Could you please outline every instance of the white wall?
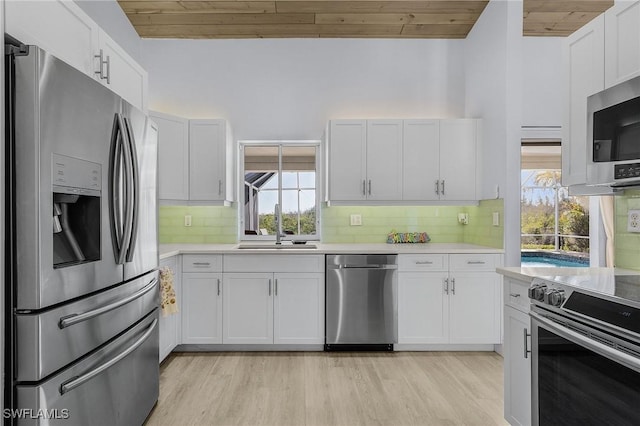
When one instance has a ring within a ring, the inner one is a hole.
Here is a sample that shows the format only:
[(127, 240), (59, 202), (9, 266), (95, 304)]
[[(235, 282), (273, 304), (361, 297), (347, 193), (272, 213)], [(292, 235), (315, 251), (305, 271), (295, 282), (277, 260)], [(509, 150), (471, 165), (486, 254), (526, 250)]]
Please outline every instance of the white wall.
[(75, 3), (97, 23), (104, 30), (130, 55), (137, 61), (140, 62), (140, 38), (116, 0), (75, 0)]
[(522, 44), (523, 58), (522, 77), (523, 103), (523, 126), (540, 126), (549, 127), (562, 125), (563, 95), (565, 91), (562, 86), (562, 42), (565, 38), (557, 37), (522, 37)]
[(150, 109), (190, 118), (226, 118), (231, 122), (235, 139), (320, 139), (327, 120), (332, 118), (459, 117), (464, 115), (463, 40), (375, 40), (353, 39), (255, 39), (251, 40), (142, 40), (143, 65), (149, 72)]
[(520, 159), (520, 136), (522, 121), (522, 0), (517, 0), (490, 2), (466, 39), (465, 48), (465, 78), (466, 94), (465, 111), (467, 116), (483, 118), (483, 145), (482, 162), (483, 166), (482, 187), (482, 198), (494, 198), (498, 195), (505, 200), (505, 263), (510, 266), (519, 265), (520, 254), (520, 198), (519, 181)]

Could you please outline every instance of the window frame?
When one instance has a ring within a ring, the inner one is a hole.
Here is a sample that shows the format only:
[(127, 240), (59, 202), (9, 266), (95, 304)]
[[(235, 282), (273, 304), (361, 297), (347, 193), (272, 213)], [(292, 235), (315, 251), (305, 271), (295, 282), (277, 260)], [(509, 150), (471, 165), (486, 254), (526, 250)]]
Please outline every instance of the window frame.
[[(245, 235), (245, 204), (244, 200), (245, 178), (245, 147), (249, 146), (278, 147), (279, 159), (278, 158), (279, 167), (278, 174), (282, 175), (282, 147), (306, 147), (315, 146), (315, 202), (316, 234), (288, 235), (283, 240), (321, 241), (321, 211), (323, 174), (322, 165), (322, 140), (243, 140), (238, 142), (238, 175), (239, 179), (238, 192), (238, 241), (276, 241), (276, 235)], [(282, 209), (282, 179), (280, 179), (277, 187), (279, 203)]]

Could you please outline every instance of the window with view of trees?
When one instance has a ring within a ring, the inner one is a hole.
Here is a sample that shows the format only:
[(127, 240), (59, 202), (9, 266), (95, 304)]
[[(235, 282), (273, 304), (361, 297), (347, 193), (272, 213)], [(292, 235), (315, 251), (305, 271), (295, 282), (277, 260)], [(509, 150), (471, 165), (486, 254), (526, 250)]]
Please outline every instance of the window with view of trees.
[(521, 245), (523, 249), (558, 250), (572, 252), (589, 253), (589, 222), (588, 197), (582, 197), (570, 196), (566, 187), (561, 186), (560, 170), (521, 170)]
[(245, 143), (241, 146), (243, 151), (244, 183), (243, 223), (245, 235), (265, 236), (272, 239), (276, 232), (275, 205), (279, 203), (282, 219), (282, 230), (284, 234), (298, 236), (307, 239), (317, 239), (318, 213), (317, 190), (318, 174), (316, 169), (317, 151), (319, 146), (317, 142), (303, 143), (290, 143), (283, 142), (274, 144), (256, 143)]

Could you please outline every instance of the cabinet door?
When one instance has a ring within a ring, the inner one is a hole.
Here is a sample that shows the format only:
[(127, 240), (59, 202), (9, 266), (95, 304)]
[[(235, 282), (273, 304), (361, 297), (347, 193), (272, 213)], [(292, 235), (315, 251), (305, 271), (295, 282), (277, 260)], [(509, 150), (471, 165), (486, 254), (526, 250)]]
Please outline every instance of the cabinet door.
[(366, 199), (366, 147), (367, 137), (366, 120), (340, 120), (330, 122), (329, 157), (329, 199), (337, 201), (353, 201)]
[(92, 77), (96, 69), (94, 56), (98, 41), (99, 26), (73, 2), (62, 0), (48, 0), (46, 1), (9, 1), (3, 2), (5, 12), (6, 32), (26, 44), (32, 44), (40, 47), (77, 69)]
[(402, 272), (398, 273), (398, 343), (403, 344), (430, 343), (448, 343), (448, 321), (449, 311), (448, 304), (447, 273)]
[[(180, 321), (181, 312), (165, 316), (161, 311), (159, 321), (159, 358), (161, 363), (165, 359), (178, 344), (178, 340)], [(160, 268), (169, 268), (173, 274), (173, 283), (177, 301), (181, 303), (181, 298), (179, 294), (180, 280), (180, 276), (178, 267), (177, 256), (160, 260)]]
[(274, 344), (324, 344), (324, 273), (279, 273), (274, 275)]
[[(96, 77), (104, 84), (129, 103), (142, 111), (146, 112), (147, 108), (147, 91), (148, 81), (147, 72), (121, 47), (108, 35), (104, 31), (100, 30), (99, 35), (99, 48), (96, 52), (97, 55), (102, 50), (102, 59), (107, 62), (102, 65), (102, 79), (98, 73)], [(99, 62), (98, 58), (95, 62)]]
[(158, 126), (158, 184), (159, 200), (188, 200), (189, 194), (189, 154), (188, 131), (188, 120), (173, 116), (152, 111), (149, 116)]
[(182, 277), (182, 296), (183, 300), (182, 307), (182, 344), (211, 344), (222, 343), (222, 295), (221, 274), (203, 273), (184, 273)]
[(404, 120), (403, 127), (403, 161), (402, 200), (413, 201), (438, 200), (440, 190), (439, 186), (440, 170), (439, 127), (439, 120)]
[(226, 132), (224, 120), (189, 120), (189, 155), (190, 159), (189, 198), (193, 201), (224, 201), (226, 182), (225, 164), (226, 158)]
[(530, 350), (530, 320), (528, 315), (510, 307), (505, 307), (504, 370), (504, 417), (512, 425), (518, 425), (527, 426), (531, 424), (531, 355), (525, 351)]
[(476, 134), (477, 119), (457, 119), (453, 120), (440, 120), (440, 200), (476, 200), (476, 173), (477, 155)]
[(563, 68), (565, 75), (564, 79), (565, 95), (565, 106), (563, 120), (562, 160), (562, 184), (566, 186), (586, 183), (587, 148), (589, 144), (587, 140), (587, 97), (603, 89), (604, 85), (604, 15), (600, 15), (567, 38), (563, 44)]
[(229, 273), (224, 275), (224, 296), (223, 343), (232, 344), (273, 344), (273, 273)]
[(367, 176), (367, 200), (400, 200), (402, 195), (402, 137), (403, 129), (402, 120), (367, 120), (366, 172)]
[(450, 271), (449, 319), (450, 343), (468, 344), (472, 343), (483, 344), (500, 344), (500, 313), (502, 304), (500, 298), (500, 278), (495, 272), (466, 272)]
[(640, 75), (640, 1), (618, 1), (615, 5), (605, 12), (605, 87), (610, 87), (634, 77)]

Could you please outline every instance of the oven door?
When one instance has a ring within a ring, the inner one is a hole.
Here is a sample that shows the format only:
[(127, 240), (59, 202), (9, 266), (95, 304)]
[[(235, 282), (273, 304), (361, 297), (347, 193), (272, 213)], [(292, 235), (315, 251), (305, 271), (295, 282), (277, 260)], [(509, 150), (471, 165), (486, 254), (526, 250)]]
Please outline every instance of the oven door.
[(536, 313), (531, 311), (532, 325), (532, 424), (537, 425), (640, 425), (640, 347), (629, 342), (601, 333), (598, 329), (585, 332), (594, 336), (597, 340), (570, 329)]

